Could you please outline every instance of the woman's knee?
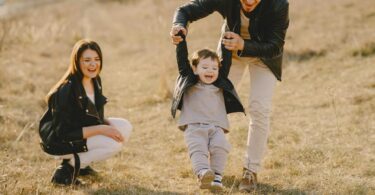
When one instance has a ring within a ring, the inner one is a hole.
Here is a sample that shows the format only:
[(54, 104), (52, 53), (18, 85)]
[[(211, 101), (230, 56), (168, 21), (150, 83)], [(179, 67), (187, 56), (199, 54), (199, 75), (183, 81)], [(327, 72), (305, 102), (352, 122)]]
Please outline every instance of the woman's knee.
[(118, 142), (112, 138), (101, 135), (97, 135), (97, 136), (90, 137), (87, 141), (87, 146), (89, 151), (92, 150), (101, 150), (108, 151), (108, 153), (118, 152), (122, 148), (123, 144), (122, 142)]
[(119, 118), (110, 118), (108, 119), (110, 123), (110, 124), (117, 128), (123, 136), (128, 137), (130, 134), (133, 128), (133, 127), (129, 121), (125, 119)]
[(122, 142), (118, 142), (114, 140), (112, 140), (114, 141), (105, 148), (107, 148), (109, 152), (114, 154), (120, 152), (123, 146), (123, 143)]

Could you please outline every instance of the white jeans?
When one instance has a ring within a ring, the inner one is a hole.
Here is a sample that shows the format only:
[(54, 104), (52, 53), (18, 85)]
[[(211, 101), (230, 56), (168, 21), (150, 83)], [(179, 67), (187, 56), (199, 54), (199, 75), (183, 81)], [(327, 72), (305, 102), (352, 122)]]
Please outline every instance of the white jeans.
[[(78, 153), (79, 159), (80, 157), (81, 168), (85, 167), (92, 163), (105, 160), (111, 157), (120, 151), (123, 145), (121, 142), (118, 142), (113, 139), (103, 135), (98, 135), (87, 138), (87, 145), (88, 151), (86, 152)], [(130, 133), (132, 129), (132, 125), (127, 120), (119, 118), (108, 118), (110, 124), (116, 127), (120, 132), (126, 141), (128, 140)], [(68, 154), (70, 155), (54, 156), (57, 159), (70, 159), (70, 164), (74, 167), (74, 159), (72, 154)]]
[(257, 63), (253, 59), (247, 58), (241, 58), (233, 54), (232, 65), (229, 76), (230, 80), (236, 85), (242, 83), (244, 71), (248, 69), (250, 76), (250, 88), (249, 107), (250, 119), (247, 142), (247, 148), (244, 161), (244, 167), (256, 173), (260, 170), (260, 165), (267, 147), (267, 140), (270, 129), (270, 124), (271, 104), (273, 93), (277, 80), (276, 78), (266, 65)]

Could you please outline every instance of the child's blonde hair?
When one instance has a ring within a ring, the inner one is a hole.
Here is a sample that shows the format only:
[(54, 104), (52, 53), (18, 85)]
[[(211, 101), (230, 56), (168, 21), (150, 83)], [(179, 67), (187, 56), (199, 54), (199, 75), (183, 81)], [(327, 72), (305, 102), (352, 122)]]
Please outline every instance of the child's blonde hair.
[(192, 66), (197, 67), (201, 58), (202, 59), (210, 58), (217, 61), (219, 67), (221, 67), (220, 59), (216, 52), (213, 51), (209, 49), (202, 49), (193, 53), (192, 58)]

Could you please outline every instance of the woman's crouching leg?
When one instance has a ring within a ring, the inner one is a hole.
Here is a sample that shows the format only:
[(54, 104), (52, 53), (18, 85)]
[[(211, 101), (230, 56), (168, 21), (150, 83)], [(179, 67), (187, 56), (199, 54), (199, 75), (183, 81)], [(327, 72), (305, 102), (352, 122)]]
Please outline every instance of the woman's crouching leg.
[(124, 138), (125, 141), (128, 141), (129, 138), (133, 128), (131, 124), (128, 120), (121, 118), (108, 118), (108, 120), (111, 126), (113, 126), (120, 131), (120, 132)]
[(91, 164), (92, 163), (102, 161), (108, 159), (116, 154), (121, 151), (123, 144), (122, 142), (118, 142), (113, 139), (106, 136), (100, 135), (96, 135), (98, 136), (94, 136), (87, 139), (87, 144), (88, 150), (87, 152), (83, 152), (78, 154), (80, 158), (81, 164), (81, 168), (85, 167)]
[[(81, 168), (84, 168), (92, 163), (102, 161), (107, 159), (113, 156), (121, 151), (123, 146), (123, 142), (118, 142), (111, 138), (103, 135), (97, 135), (87, 139), (87, 145), (88, 151), (86, 152), (78, 153), (81, 163)], [(132, 130), (132, 126), (129, 121), (119, 118), (109, 118), (110, 125), (114, 126), (123, 136), (125, 141), (127, 141), (129, 137)], [(70, 164), (74, 165), (74, 158), (72, 158), (72, 155), (58, 156), (62, 159), (70, 159)]]

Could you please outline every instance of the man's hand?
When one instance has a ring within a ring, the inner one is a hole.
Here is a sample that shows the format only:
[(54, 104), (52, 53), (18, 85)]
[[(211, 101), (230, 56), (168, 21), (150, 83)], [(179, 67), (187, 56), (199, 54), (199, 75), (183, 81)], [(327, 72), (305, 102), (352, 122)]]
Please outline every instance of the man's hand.
[(187, 31), (184, 27), (177, 25), (173, 25), (175, 26), (172, 26), (170, 33), (170, 35), (172, 39), (172, 43), (176, 45), (180, 43), (184, 39), (180, 36), (176, 36), (179, 31), (182, 31), (185, 36), (187, 35)]
[(243, 50), (244, 46), (244, 41), (241, 36), (233, 32), (228, 31), (230, 32), (224, 32), (224, 38), (223, 36), (222, 42), (226, 49), (231, 50), (229, 51)]

